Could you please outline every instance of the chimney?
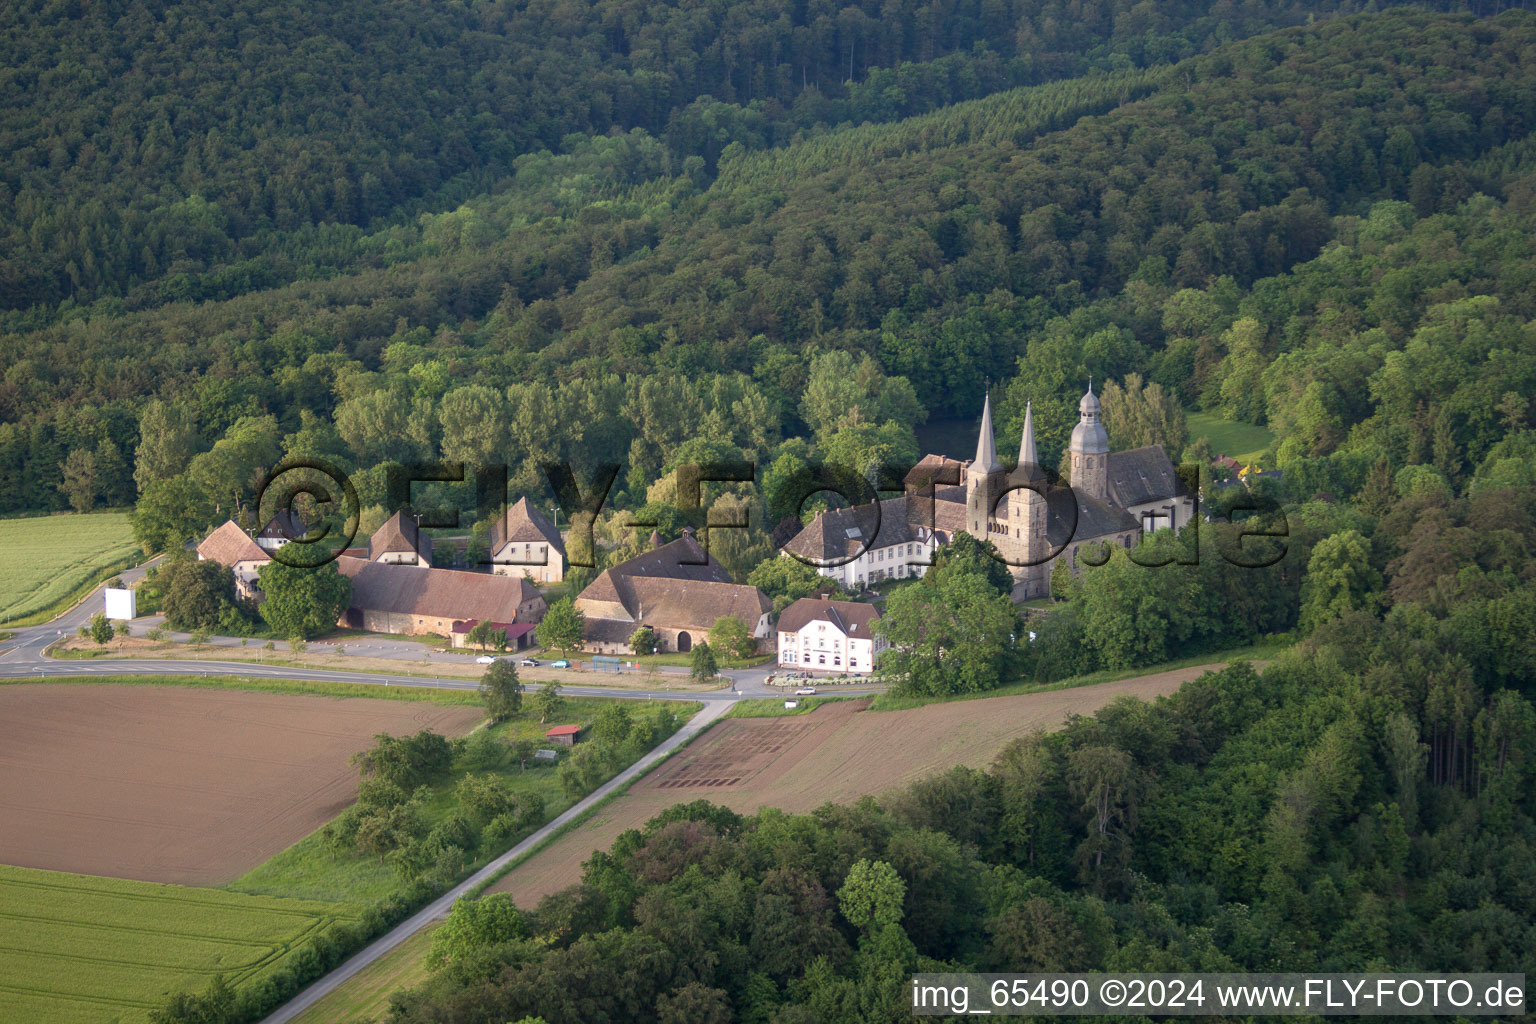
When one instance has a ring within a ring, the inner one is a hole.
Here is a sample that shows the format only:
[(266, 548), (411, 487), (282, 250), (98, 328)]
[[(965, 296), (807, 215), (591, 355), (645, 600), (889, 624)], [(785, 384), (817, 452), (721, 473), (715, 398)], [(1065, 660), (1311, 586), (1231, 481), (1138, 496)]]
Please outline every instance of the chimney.
[(659, 548), (661, 545), (659, 531), (653, 529), (653, 530), (650, 536), (650, 545), (653, 550)]

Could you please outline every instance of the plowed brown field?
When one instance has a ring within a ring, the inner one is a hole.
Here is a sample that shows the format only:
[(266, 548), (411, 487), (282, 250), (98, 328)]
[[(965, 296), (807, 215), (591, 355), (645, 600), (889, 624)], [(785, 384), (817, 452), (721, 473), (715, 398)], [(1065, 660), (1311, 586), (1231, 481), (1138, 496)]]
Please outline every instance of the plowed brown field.
[(867, 701), (829, 703), (804, 716), (725, 720), (578, 828), (572, 830), (499, 881), (491, 890), (512, 893), (519, 905), (530, 906), (544, 896), (579, 881), (582, 863), (597, 849), (606, 849), (624, 829), (638, 827), (671, 804), (704, 798), (747, 814), (769, 805), (793, 812), (804, 812), (826, 802), (846, 803), (865, 795), (877, 795), (956, 765), (986, 766), (1009, 741), (1037, 730), (1058, 728), (1073, 714), (1091, 714), (1122, 694), (1148, 700), (1173, 692), (1182, 684), (1220, 666), (1197, 666), (1095, 685), (1023, 695), (950, 702), (894, 712), (866, 712)]
[(193, 885), (219, 885), (243, 873), (335, 817), (355, 796), (357, 775), (347, 760), (380, 732), (399, 734), (428, 728), (451, 736), (466, 733), (484, 716), (480, 709), (411, 702), (168, 687), (28, 684), (0, 686), (0, 863), (86, 874)]

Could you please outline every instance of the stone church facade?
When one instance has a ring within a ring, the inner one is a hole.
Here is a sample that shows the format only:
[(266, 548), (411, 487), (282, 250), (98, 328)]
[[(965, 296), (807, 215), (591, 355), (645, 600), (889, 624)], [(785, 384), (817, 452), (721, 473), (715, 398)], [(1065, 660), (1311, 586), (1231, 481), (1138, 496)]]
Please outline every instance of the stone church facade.
[[(984, 402), (975, 458), (965, 462), (927, 455), (906, 478), (906, 496), (879, 503), (879, 536), (871, 541), (860, 536), (854, 521), (868, 518), (866, 506), (824, 512), (783, 548), (783, 554), (811, 562), (822, 573), (852, 588), (887, 579), (921, 575), (935, 547), (945, 545), (959, 529), (991, 542), (1009, 566), (1015, 580), (1014, 599), (1028, 600), (1048, 595), (1051, 568), (1063, 556), (1075, 573), (1082, 570), (1078, 552), (1088, 544), (1096, 563), (1105, 543), (1130, 548), (1142, 532), (1184, 526), (1194, 514), (1194, 506), (1161, 444), (1113, 453), (1100, 416), (1100, 402), (1090, 386), (1079, 402), (1079, 416), (1064, 459), (1069, 484), (1052, 481), (1039, 463), (1032, 407), (1027, 407), (1017, 459), (1011, 468), (1003, 463), (997, 451), (989, 396)], [(875, 565), (869, 555), (882, 553), (887, 533), (898, 551), (905, 545), (919, 556), (894, 568)], [(851, 546), (859, 544), (862, 554), (850, 560)]]

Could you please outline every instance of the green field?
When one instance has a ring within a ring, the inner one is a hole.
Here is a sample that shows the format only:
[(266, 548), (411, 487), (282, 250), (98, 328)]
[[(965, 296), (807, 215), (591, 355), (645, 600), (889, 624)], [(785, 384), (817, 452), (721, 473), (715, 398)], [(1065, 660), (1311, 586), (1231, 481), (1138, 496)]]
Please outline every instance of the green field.
[[(857, 699), (856, 697), (831, 695), (825, 696), (794, 697), (787, 694), (783, 697), (757, 698), (744, 699), (734, 703), (723, 718), (733, 718), (785, 717), (807, 714), (823, 704), (835, 701)], [(784, 699), (795, 699), (798, 705), (792, 709), (784, 707)]]
[(232, 985), (245, 984), (277, 968), (303, 940), (354, 914), (350, 906), (0, 866), (0, 1001), (6, 1006), (2, 1019), (30, 1024), (136, 1024), (178, 990), (204, 991), (214, 976), (222, 973)]
[(333, 1024), (337, 1022), (374, 1020), (382, 1018), (388, 1012), (390, 997), (399, 991), (415, 987), (427, 981), (430, 975), (424, 963), (436, 929), (435, 925), (425, 928), (359, 972), (295, 1019), (295, 1024)]
[(86, 515), (60, 515), (19, 519), (0, 520), (0, 624), (27, 625), (48, 619), (80, 598), (110, 572), (133, 565), (140, 555), (125, 513), (102, 513)]
[(1208, 438), (1217, 454), (1229, 456), (1245, 463), (1255, 460), (1273, 443), (1274, 434), (1265, 427), (1223, 419), (1212, 413), (1197, 412), (1186, 415), (1186, 425), (1190, 442), (1202, 437)]
[[(353, 901), (364, 903), (385, 898), (402, 886), (392, 866), (371, 855), (332, 852), (318, 830), (226, 886), (233, 892), (328, 901)], [(433, 826), (462, 810), (453, 789), (466, 772), (495, 774), (515, 796), (536, 794), (544, 800), (546, 822), (559, 815), (574, 802), (561, 788), (556, 769), (549, 765), (522, 767), (506, 756), (499, 765), (475, 766), (457, 760), (449, 777), (432, 785), (424, 812)], [(526, 738), (541, 742), (545, 730), (557, 721), (542, 724), (525, 703), (522, 715), (489, 728), (492, 734), (507, 744)], [(635, 721), (652, 717), (665, 707), (683, 723), (702, 707), (696, 702), (629, 701)], [(569, 698), (557, 722), (588, 725), (612, 698)], [(474, 871), (526, 837), (529, 832), (521, 832), (494, 848), (475, 850), (466, 870)]]

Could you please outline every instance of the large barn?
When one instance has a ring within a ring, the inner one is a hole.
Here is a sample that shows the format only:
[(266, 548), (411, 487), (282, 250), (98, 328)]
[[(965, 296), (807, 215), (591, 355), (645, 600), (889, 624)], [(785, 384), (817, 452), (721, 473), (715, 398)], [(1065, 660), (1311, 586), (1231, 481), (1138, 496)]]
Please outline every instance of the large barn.
[(641, 625), (650, 625), (657, 636), (658, 650), (686, 652), (704, 638), (718, 619), (732, 615), (740, 619), (753, 637), (768, 637), (772, 603), (755, 587), (738, 584), (689, 532), (679, 540), (656, 547), (604, 571), (576, 598), (575, 605), (586, 617), (585, 647), (599, 653), (628, 653), (630, 638)]
[(353, 582), (352, 602), (339, 624), (346, 627), (374, 632), (452, 636), (457, 625), (480, 620), (510, 624), (539, 622), (548, 606), (541, 592), (524, 578), (455, 570), (425, 568), (343, 556), (336, 561), (339, 571)]

